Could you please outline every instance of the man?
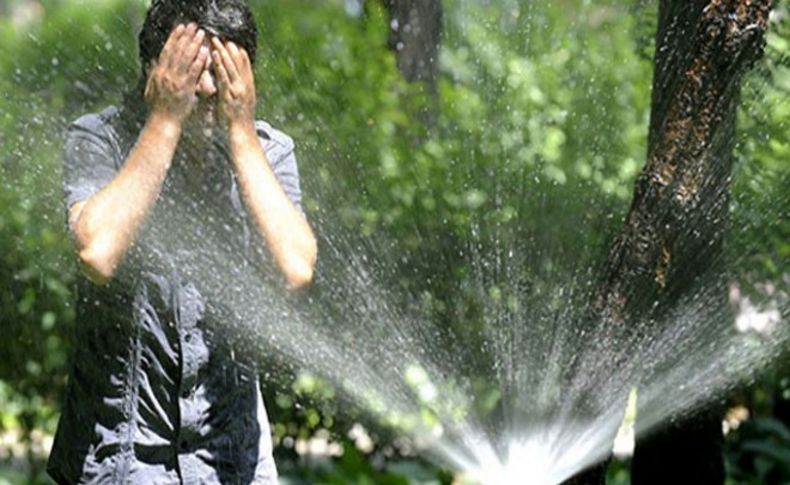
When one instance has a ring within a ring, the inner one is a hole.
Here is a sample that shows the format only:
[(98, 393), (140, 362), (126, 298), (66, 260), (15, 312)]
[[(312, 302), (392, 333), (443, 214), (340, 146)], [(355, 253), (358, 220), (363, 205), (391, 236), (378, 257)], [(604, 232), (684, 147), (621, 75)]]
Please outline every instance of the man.
[(81, 118), (71, 125), (66, 142), (64, 176), (69, 226), (85, 276), (78, 285), (77, 336), (67, 397), (48, 466), (49, 474), (59, 483), (276, 483), (268, 422), (253, 366), (241, 362), (230, 340), (217, 331), (213, 295), (200, 293), (213, 260), (199, 255), (214, 236), (233, 248), (266, 247), (266, 251), (248, 251), (245, 262), (267, 253), (287, 287), (300, 288), (310, 283), (316, 257), (316, 241), (301, 211), (299, 183), (291, 138), (254, 118), (256, 101), (253, 74), (257, 31), (251, 13), (243, 0), (156, 0), (150, 8), (139, 38), (144, 81), (119, 110), (113, 107)]

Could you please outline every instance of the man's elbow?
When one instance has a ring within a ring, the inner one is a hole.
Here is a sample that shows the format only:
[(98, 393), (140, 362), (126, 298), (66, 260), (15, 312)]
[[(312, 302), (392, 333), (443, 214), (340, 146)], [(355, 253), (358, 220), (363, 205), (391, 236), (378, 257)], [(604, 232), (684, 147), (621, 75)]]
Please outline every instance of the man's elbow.
[(105, 285), (110, 282), (115, 272), (116, 267), (116, 263), (109, 251), (103, 250), (95, 244), (90, 244), (79, 251), (79, 260), (81, 268), (86, 277), (92, 282), (97, 285)]
[(313, 268), (306, 265), (300, 265), (300, 267), (295, 267), (289, 268), (286, 273), (287, 287), (291, 290), (297, 290), (304, 289), (312, 283), (313, 277)]
[(305, 253), (290, 258), (284, 268), (284, 273), (287, 285), (289, 289), (294, 290), (304, 289), (312, 283), (314, 276), (314, 272), (316, 260), (316, 253), (315, 242), (313, 242)]
[(70, 219), (69, 224), (77, 250), (80, 267), (84, 275), (93, 283), (99, 285), (106, 285), (112, 278), (118, 263), (118, 253), (117, 249), (118, 239), (106, 231), (96, 230), (95, 224), (90, 224), (90, 220), (83, 209), (85, 204), (81, 202), (74, 205), (70, 210)]

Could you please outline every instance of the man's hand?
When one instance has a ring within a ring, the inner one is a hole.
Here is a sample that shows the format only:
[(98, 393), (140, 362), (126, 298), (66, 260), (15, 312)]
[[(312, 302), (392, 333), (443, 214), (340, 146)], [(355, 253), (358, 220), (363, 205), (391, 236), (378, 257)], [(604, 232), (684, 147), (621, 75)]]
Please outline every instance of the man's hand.
[(215, 36), (212, 40), (214, 68), (219, 82), (219, 99), (220, 111), (227, 121), (229, 129), (247, 129), (254, 128), (254, 122), (256, 98), (253, 71), (249, 57), (245, 50), (238, 47), (232, 42), (225, 44)]
[(202, 46), (205, 35), (205, 31), (198, 29), (197, 24), (191, 23), (187, 26), (179, 24), (172, 32), (163, 48), (158, 61), (151, 70), (148, 78), (144, 96), (152, 114), (164, 115), (180, 124), (191, 112), (197, 102), (196, 92), (198, 80), (204, 69), (209, 56), (209, 49)]

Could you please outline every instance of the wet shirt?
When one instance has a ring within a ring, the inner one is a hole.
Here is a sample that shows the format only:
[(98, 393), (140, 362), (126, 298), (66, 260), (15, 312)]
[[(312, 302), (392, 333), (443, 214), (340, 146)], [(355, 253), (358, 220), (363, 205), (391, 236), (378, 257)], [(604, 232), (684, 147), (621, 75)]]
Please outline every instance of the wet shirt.
[[(156, 205), (110, 284), (99, 287), (80, 277), (77, 290), (76, 338), (67, 394), (47, 470), (58, 483), (143, 483), (147, 484), (206, 483), (277, 483), (270, 431), (255, 367), (238, 357), (232, 341), (219, 328), (221, 302), (213, 301), (200, 276), (222, 262), (209, 255), (207, 237), (226, 246), (228, 254), (241, 255), (239, 264), (246, 265), (266, 257), (262, 242), (250, 223), (232, 170), (227, 147), (215, 140), (199, 151), (202, 169), (196, 178), (175, 158)], [(118, 108), (111, 107), (100, 113), (83, 116), (69, 127), (65, 150), (64, 183), (67, 206), (87, 199), (114, 179), (135, 140), (124, 136)], [(255, 123), (258, 136), (274, 173), (288, 197), (300, 208), (300, 190), (292, 139), (261, 121)]]

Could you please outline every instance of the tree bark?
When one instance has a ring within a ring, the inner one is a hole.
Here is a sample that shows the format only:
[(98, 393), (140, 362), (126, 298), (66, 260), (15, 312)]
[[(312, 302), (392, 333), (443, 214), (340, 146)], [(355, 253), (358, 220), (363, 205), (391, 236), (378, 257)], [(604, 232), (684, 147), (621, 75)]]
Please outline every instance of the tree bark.
[[(639, 330), (627, 328), (626, 323), (636, 319), (657, 321), (662, 312), (703, 278), (726, 276), (722, 267), (716, 267), (727, 227), (736, 115), (742, 76), (763, 53), (771, 0), (660, 0), (651, 117), (649, 130), (647, 162), (635, 185), (633, 201), (621, 232), (612, 245), (601, 281), (593, 297), (590, 318), (614, 338)], [(632, 475), (633, 483), (670, 483), (690, 477), (690, 483), (722, 483), (724, 479), (720, 415), (715, 410), (672, 425), (637, 444)], [(574, 483), (604, 483), (605, 472), (600, 467), (574, 479)], [(722, 306), (726, 304), (726, 295), (722, 295)]]

